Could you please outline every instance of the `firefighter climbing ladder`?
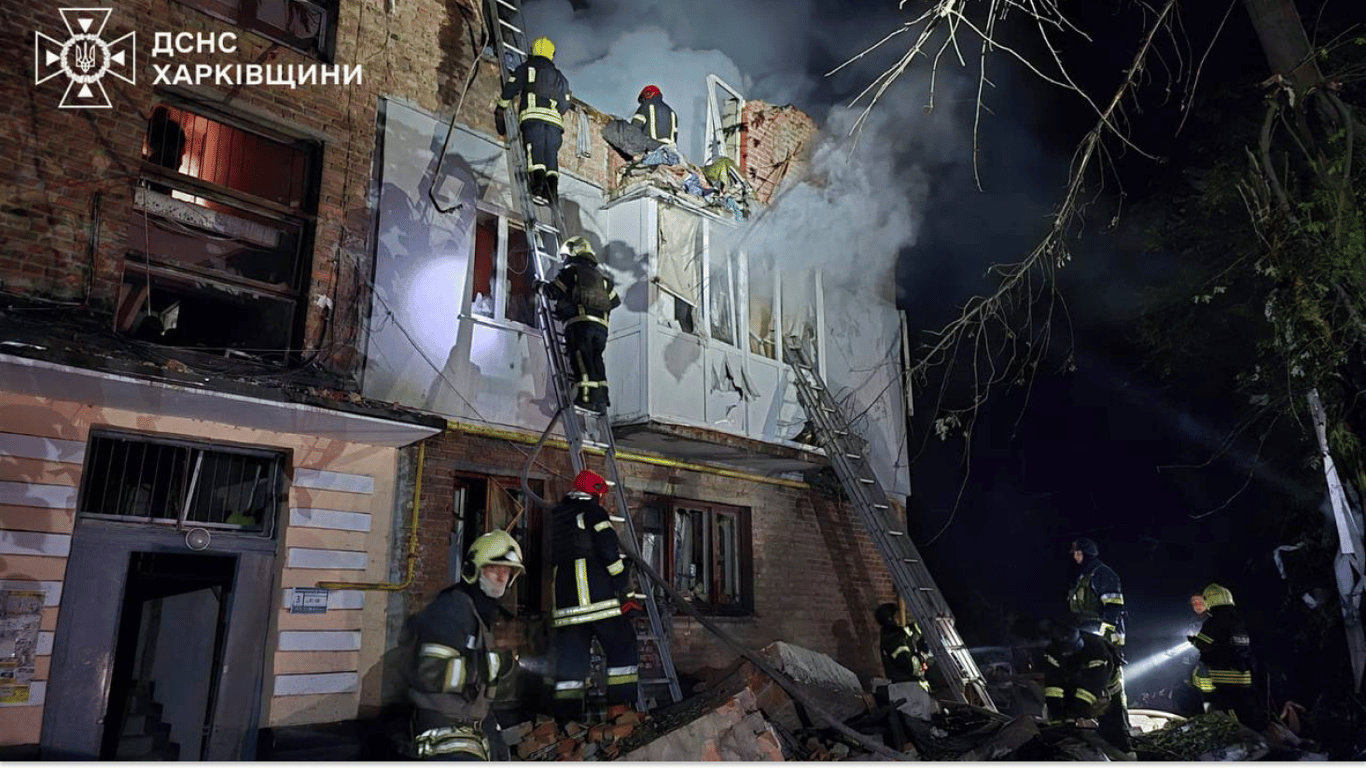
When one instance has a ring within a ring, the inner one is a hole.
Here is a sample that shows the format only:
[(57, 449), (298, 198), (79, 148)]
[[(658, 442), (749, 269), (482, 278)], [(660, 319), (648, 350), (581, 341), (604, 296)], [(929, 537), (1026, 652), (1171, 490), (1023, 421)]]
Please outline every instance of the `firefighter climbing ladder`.
[(852, 433), (848, 422), (810, 360), (799, 339), (787, 336), (784, 343), (786, 359), (793, 369), (798, 398), (851, 503), (861, 514), (871, 537), (887, 564), (897, 591), (913, 615), (920, 623), (931, 651), (939, 661), (955, 700), (995, 710), (987, 691), (985, 681), (955, 627), (953, 615), (905, 529), (905, 520), (895, 520), (891, 505), (868, 460), (866, 443)]
[[(537, 317), (547, 350), (550, 376), (574, 472), (584, 470), (583, 448), (588, 444), (603, 451), (619, 514), (612, 517), (613, 521), (622, 523), (626, 535), (622, 538), (632, 558), (640, 558), (640, 541), (630, 514), (616, 459), (616, 448), (609, 415), (584, 411), (573, 406), (575, 391), (562, 327), (546, 294), (536, 291)], [(528, 242), (531, 247), (537, 281), (546, 281), (556, 267), (564, 222), (556, 199), (547, 206), (538, 206), (530, 194), (526, 155), (515, 111), (510, 109), (505, 119), (512, 190), (524, 215)], [(486, 0), (486, 16), (503, 83), (528, 54), (529, 41), (519, 3), (506, 0)], [(641, 679), (639, 706), (645, 710), (651, 691), (666, 690), (671, 703), (681, 701), (682, 695), (653, 588), (643, 589), (650, 633), (638, 635), (638, 641), (652, 641), (664, 678)], [(546, 222), (542, 211), (548, 211), (550, 222)]]

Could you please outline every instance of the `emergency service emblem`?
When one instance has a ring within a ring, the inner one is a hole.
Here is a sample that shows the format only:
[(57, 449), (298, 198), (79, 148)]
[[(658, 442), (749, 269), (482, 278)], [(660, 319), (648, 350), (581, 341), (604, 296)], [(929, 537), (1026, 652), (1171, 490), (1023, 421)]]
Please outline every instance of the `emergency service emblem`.
[(61, 41), (35, 31), (34, 59), (36, 84), (41, 84), (59, 75), (65, 75), (69, 83), (59, 107), (70, 109), (88, 109), (111, 108), (111, 103), (101, 81), (107, 74), (136, 85), (136, 32), (130, 32), (113, 41), (105, 42), (101, 36), (113, 10), (106, 8), (61, 8), (59, 12), (68, 31), (68, 40)]

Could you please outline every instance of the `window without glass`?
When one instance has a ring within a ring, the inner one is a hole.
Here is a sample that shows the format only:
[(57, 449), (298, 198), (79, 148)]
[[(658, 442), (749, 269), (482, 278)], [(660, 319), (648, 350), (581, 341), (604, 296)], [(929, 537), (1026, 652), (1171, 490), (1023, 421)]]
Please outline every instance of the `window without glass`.
[(189, 526), (254, 533), (264, 537), (273, 536), (285, 492), (284, 457), (280, 453), (189, 442), (96, 433), (89, 438), (79, 509), (82, 516), (177, 526)]
[(720, 613), (747, 613), (752, 611), (752, 578), (748, 510), (722, 505), (673, 500), (669, 517), (669, 568), (675, 588), (692, 599), (695, 605)]
[(302, 328), (315, 219), (320, 147), (316, 144), (251, 129), (234, 119), (198, 113), (183, 105), (164, 104), (155, 108), (148, 122), (143, 147), (142, 178), (134, 193), (135, 216), (129, 228), (129, 246), (116, 321), (117, 330), (156, 343), (238, 351), (281, 362), (293, 351)]
[(709, 246), (708, 266), (709, 276), (708, 280), (710, 331), (712, 338), (736, 346), (735, 319), (735, 297), (738, 293), (735, 277), (735, 258), (718, 245), (718, 237), (712, 237)]
[(752, 353), (776, 359), (774, 317), (774, 309), (776, 301), (776, 290), (773, 267), (770, 258), (765, 254), (751, 254), (748, 260), (748, 278), (747, 282), (749, 303), (748, 320), (749, 348)]
[[(453, 583), (460, 578), (464, 557), (474, 539), (486, 532), (494, 530), (508, 530), (521, 547), (527, 572), (518, 578), (512, 589), (519, 612), (537, 612), (549, 610), (550, 593), (546, 518), (546, 511), (524, 501), (519, 478), (494, 476), (456, 474), (453, 485), (454, 503), (448, 555), (448, 577)], [(538, 495), (544, 495), (543, 480), (530, 479), (531, 490)]]
[(672, 312), (660, 312), (659, 317), (669, 325), (689, 333), (695, 333), (695, 308), (700, 305), (701, 282), (702, 224), (700, 216), (662, 204), (658, 210), (658, 285), (664, 294), (665, 310), (669, 302), (673, 304)]
[(471, 290), (473, 313), (485, 317), (507, 320), (535, 327), (534, 263), (532, 250), (524, 230), (515, 223), (493, 213), (480, 211), (476, 223), (474, 266)]
[(332, 39), (338, 0), (178, 0), (183, 4), (260, 34), (317, 58), (329, 58), (332, 52)]

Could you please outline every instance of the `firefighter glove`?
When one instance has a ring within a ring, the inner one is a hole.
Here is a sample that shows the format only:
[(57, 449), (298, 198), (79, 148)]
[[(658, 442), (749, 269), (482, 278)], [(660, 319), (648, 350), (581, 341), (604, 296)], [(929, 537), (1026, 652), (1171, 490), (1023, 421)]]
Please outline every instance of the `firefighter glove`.
[(506, 123), (506, 110), (500, 107), (495, 110), (494, 117), (496, 131), (500, 137), (505, 136), (507, 132)]

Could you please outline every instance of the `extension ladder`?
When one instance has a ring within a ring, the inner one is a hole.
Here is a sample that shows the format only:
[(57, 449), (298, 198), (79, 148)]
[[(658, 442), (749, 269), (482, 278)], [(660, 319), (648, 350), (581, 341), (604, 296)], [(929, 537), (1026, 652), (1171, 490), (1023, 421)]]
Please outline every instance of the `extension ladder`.
[(897, 591), (921, 626), (931, 651), (938, 659), (955, 700), (995, 710), (984, 679), (968, 649), (957, 632), (953, 615), (906, 530), (906, 520), (894, 520), (892, 507), (868, 460), (867, 443), (852, 432), (848, 421), (826, 387), (798, 338), (790, 336), (785, 338), (785, 358), (793, 370), (798, 399), (850, 502), (860, 513), (875, 545), (887, 564)]
[[(548, 356), (549, 372), (573, 468), (576, 474), (585, 468), (583, 452), (586, 445), (603, 451), (608, 478), (612, 485), (618, 513), (611, 519), (624, 527), (623, 545), (630, 557), (640, 559), (641, 542), (630, 514), (616, 458), (616, 447), (609, 415), (574, 407), (575, 388), (561, 321), (556, 319), (551, 302), (542, 290), (536, 290), (536, 313)], [(558, 200), (539, 206), (530, 195), (527, 161), (514, 108), (505, 115), (511, 187), (523, 214), (538, 286), (555, 276), (559, 248), (565, 228)], [(653, 585), (643, 588), (649, 631), (638, 635), (638, 644), (658, 657), (663, 677), (640, 679), (638, 704), (642, 710), (649, 709), (649, 701), (660, 697), (652, 692), (666, 692), (671, 702), (681, 701), (682, 695)], [(486, 0), (486, 12), (502, 83), (529, 55), (529, 37), (525, 31), (520, 4), (506, 0)]]

